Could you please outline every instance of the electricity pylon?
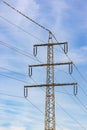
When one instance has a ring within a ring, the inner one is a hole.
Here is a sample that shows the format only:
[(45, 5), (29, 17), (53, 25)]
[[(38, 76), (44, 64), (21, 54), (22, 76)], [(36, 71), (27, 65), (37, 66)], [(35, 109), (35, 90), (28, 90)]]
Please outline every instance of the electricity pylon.
[(49, 34), (48, 43), (44, 44), (38, 44), (34, 45), (34, 56), (38, 55), (37, 54), (37, 47), (40, 46), (47, 46), (47, 63), (45, 64), (29, 65), (29, 75), (31, 78), (32, 74), (32, 67), (46, 66), (47, 67), (46, 76), (46, 84), (33, 85), (25, 86), (24, 87), (24, 93), (25, 99), (28, 95), (28, 88), (31, 87), (46, 87), (46, 92), (45, 107), (45, 130), (53, 130), (57, 129), (55, 127), (55, 94), (54, 87), (57, 86), (64, 86), (73, 85), (74, 87), (74, 93), (76, 96), (77, 92), (77, 83), (63, 83), (59, 84), (54, 82), (54, 66), (57, 65), (69, 65), (69, 72), (71, 75), (72, 71), (72, 67), (73, 63), (72, 62), (60, 63), (54, 63), (54, 46), (57, 45), (64, 45), (64, 53), (67, 53), (68, 49), (68, 45), (67, 45), (68, 43), (67, 42), (57, 43), (53, 43), (52, 38), (52, 34), (50, 31)]
[(64, 43), (64, 50), (63, 48), (65, 55), (68, 51), (68, 47), (67, 42), (59, 43), (60, 42), (56, 43), (53, 43), (52, 39), (52, 35), (55, 39), (55, 37), (51, 32), (51, 31), (38, 23), (27, 16), (15, 8), (11, 6), (11, 5), (4, 1), (3, 2), (3, 3), (11, 8), (21, 15), (35, 24), (46, 31), (50, 33), (49, 34), (48, 43), (44, 44), (38, 44), (34, 45), (34, 56), (38, 55), (37, 54), (37, 47), (40, 46), (47, 46), (47, 62), (46, 64), (32, 65), (29, 66), (29, 75), (31, 78), (32, 74), (32, 67), (45, 66), (47, 66), (46, 77), (46, 84), (34, 85), (24, 86), (24, 95), (26, 99), (28, 95), (28, 88), (31, 87), (46, 87), (46, 92), (45, 109), (45, 130), (55, 130), (55, 96), (54, 87), (57, 86), (64, 86), (73, 85), (74, 87), (74, 93), (76, 96), (77, 92), (77, 83), (63, 83), (59, 84), (54, 82), (54, 66), (57, 65), (69, 65), (69, 72), (71, 75), (72, 71), (72, 67), (73, 63), (72, 62), (60, 63), (54, 63), (54, 46), (57, 45), (63, 45)]
[(39, 27), (43, 29), (48, 32), (49, 32), (49, 34), (48, 43), (44, 44), (38, 44), (34, 45), (34, 56), (38, 55), (37, 54), (37, 47), (40, 46), (47, 46), (47, 62), (46, 64), (32, 65), (29, 66), (29, 75), (31, 78), (32, 74), (32, 67), (45, 66), (47, 66), (46, 77), (46, 84), (34, 85), (24, 86), (24, 95), (26, 99), (28, 95), (28, 88), (31, 87), (46, 87), (46, 92), (45, 109), (45, 130), (55, 130), (55, 96), (54, 87), (57, 86), (64, 86), (73, 85), (74, 87), (74, 93), (76, 96), (77, 92), (77, 83), (63, 83), (59, 84), (54, 82), (54, 66), (57, 65), (69, 65), (69, 72), (71, 75), (72, 71), (72, 67), (73, 63), (72, 62), (60, 63), (54, 63), (54, 46), (57, 45), (64, 45), (64, 50), (63, 48), (65, 55), (68, 51), (68, 47), (67, 42), (59, 43), (60, 42), (54, 43), (53, 42), (53, 41), (52, 37), (56, 38), (55, 37), (51, 32), (51, 31), (38, 23), (21, 12), (9, 4), (7, 2), (3, 1), (4, 4), (8, 6), (12, 9), (16, 11), (18, 13), (30, 21), (35, 24)]

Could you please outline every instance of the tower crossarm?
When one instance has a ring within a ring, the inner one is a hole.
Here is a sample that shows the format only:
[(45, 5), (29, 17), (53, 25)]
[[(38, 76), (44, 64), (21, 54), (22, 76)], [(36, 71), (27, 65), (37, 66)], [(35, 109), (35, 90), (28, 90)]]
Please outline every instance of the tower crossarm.
[[(49, 33), (48, 42), (49, 43), (39, 44), (35, 44), (33, 47), (33, 54), (36, 58), (37, 54), (37, 48), (41, 46), (46, 46), (47, 48), (47, 62), (46, 64), (30, 65), (29, 66), (29, 75), (31, 78), (32, 74), (32, 67), (46, 66), (46, 83), (44, 84), (32, 85), (28, 85), (24, 86), (24, 97), (27, 98), (28, 96), (28, 88), (39, 87), (46, 87), (46, 92), (45, 109), (45, 125), (44, 130), (56, 130), (55, 125), (56, 125), (55, 120), (55, 92), (54, 88), (57, 86), (73, 86), (74, 88), (74, 95), (77, 95), (78, 87), (77, 88), (77, 83), (54, 83), (54, 66), (59, 65), (68, 65), (69, 63), (69, 73), (72, 74), (72, 69), (73, 71), (72, 67), (73, 63), (72, 62), (60, 63), (54, 63), (54, 45), (60, 45), (62, 50), (63, 50), (66, 55), (68, 51), (68, 42), (53, 42), (53, 38), (54, 39), (57, 41), (56, 37), (53, 34), (49, 29), (42, 25), (38, 23), (26, 15), (9, 4), (3, 0), (2, 0), (5, 5), (6, 5), (24, 17), (28, 20), (30, 21), (39, 27), (43, 29)], [(62, 46), (63, 44), (63, 48)]]
[(68, 42), (60, 42), (56, 43), (51, 43), (47, 44), (49, 43), (41, 44), (35, 44), (34, 47), (41, 46), (48, 46), (61, 45), (68, 44)]
[(28, 95), (28, 88), (30, 88), (37, 87), (35, 88), (40, 87), (47, 87), (54, 86), (52, 87), (59, 86), (63, 86), (61, 87), (66, 86), (73, 86), (74, 88), (74, 95), (77, 95), (78, 88), (77, 84), (78, 85), (77, 83), (55, 83), (51, 84), (44, 84), (32, 85), (28, 85), (24, 86), (24, 97), (26, 98)]
[(76, 86), (77, 86), (77, 83), (57, 83), (59, 84), (55, 83), (53, 84), (43, 84), (33, 85), (23, 86), (26, 88), (39, 87), (46, 87), (49, 86), (47, 87), (52, 86), (73, 86), (71, 85)]
[(46, 66), (50, 66), (63, 65), (69, 65), (74, 63), (72, 62), (63, 62), (65, 63), (60, 63), (48, 64), (41, 64), (33, 65), (29, 65), (29, 67), (41, 67)]
[(55, 43), (51, 43), (47, 44), (49, 43), (41, 44), (37, 44), (33, 45), (33, 53), (35, 57), (37, 54), (37, 47), (41, 46), (45, 46), (50, 47), (57, 45), (64, 45), (64, 46), (63, 50), (65, 54), (68, 52), (68, 42), (59, 42)]
[(46, 66), (47, 67), (60, 65), (69, 65), (69, 74), (72, 74), (73, 68), (72, 64), (73, 66), (73, 62), (65, 62), (63, 63), (56, 63), (44, 64), (39, 64), (33, 65), (29, 65), (29, 77), (33, 76), (32, 75), (32, 67), (42, 67)]

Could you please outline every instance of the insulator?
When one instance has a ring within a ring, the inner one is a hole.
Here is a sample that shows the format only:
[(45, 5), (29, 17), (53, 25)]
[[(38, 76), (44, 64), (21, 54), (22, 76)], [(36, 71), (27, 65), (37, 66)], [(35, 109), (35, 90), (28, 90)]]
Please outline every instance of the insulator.
[(24, 87), (24, 97), (27, 98), (28, 96), (28, 88)]
[(76, 96), (78, 92), (78, 86), (76, 85), (74, 85), (74, 95)]
[(33, 67), (29, 66), (29, 77), (33, 76), (32, 75), (32, 68)]
[(68, 52), (68, 43), (64, 44), (64, 53), (67, 54)]
[(36, 58), (37, 54), (37, 46), (34, 46), (33, 49), (33, 54)]
[(73, 64), (71, 62), (69, 65), (69, 74), (72, 74), (73, 70)]

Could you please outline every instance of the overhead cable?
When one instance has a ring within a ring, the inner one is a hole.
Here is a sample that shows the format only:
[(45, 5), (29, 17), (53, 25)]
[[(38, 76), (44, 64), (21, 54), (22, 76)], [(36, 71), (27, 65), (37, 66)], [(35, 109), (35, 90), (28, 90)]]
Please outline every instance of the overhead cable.
[[(52, 35), (57, 42), (58, 44), (58, 42), (55, 36), (51, 31), (40, 24), (35, 21), (24, 14), (18, 10), (13, 7), (5, 1), (2, 2), (14, 10), (18, 13), (20, 14), (29, 20), (43, 29), (47, 31), (52, 34)], [(85, 82), (87, 83), (87, 80), (85, 78), (78, 69), (76, 65), (73, 63), (73, 64), (80, 75)], [(71, 62), (72, 62), (71, 58), (65, 53), (65, 54)], [(65, 50), (60, 46), (62, 48), (63, 52)]]
[(13, 7), (5, 1), (2, 2), (14, 10), (18, 13), (25, 17), (25, 18), (29, 20), (38, 26), (45, 30), (49, 32), (52, 32), (50, 30), (38, 23), (24, 14), (18, 10)]
[(29, 32), (28, 32), (24, 29), (18, 25), (17, 25), (6, 18), (2, 16), (0, 16), (1, 19), (5, 20), (5, 21), (19, 29), (30, 36), (31, 36), (36, 39), (44, 43), (45, 41), (42, 40), (36, 36)]

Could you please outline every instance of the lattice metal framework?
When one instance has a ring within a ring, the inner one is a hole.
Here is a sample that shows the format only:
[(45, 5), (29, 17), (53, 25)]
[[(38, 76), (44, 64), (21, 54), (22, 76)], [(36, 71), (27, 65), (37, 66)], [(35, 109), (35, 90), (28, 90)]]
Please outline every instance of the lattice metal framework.
[(73, 69), (72, 68), (73, 63), (71, 62), (55, 63), (54, 62), (54, 46), (57, 45), (64, 45), (64, 53), (67, 53), (68, 51), (67, 42), (57, 43), (53, 43), (52, 38), (52, 34), (50, 31), (49, 34), (48, 43), (44, 44), (35, 44), (33, 49), (33, 53), (35, 57), (37, 54), (37, 47), (42, 46), (47, 46), (47, 63), (45, 64), (29, 65), (29, 75), (31, 78), (32, 74), (32, 67), (40, 67), (45, 66), (47, 67), (46, 76), (46, 84), (31, 85), (25, 86), (24, 87), (24, 95), (26, 99), (28, 95), (28, 88), (31, 87), (29, 88), (36, 87), (46, 87), (46, 92), (45, 107), (45, 128), (43, 129), (48, 130), (54, 130), (56, 129), (55, 124), (55, 92), (54, 90), (55, 86), (68, 86), (73, 85), (74, 87), (74, 92), (75, 96), (77, 93), (77, 83), (55, 83), (54, 80), (54, 66), (59, 65), (69, 65), (69, 74), (72, 74)]
[[(46, 100), (45, 111), (45, 130), (55, 130), (55, 98), (54, 89), (54, 85), (52, 86), (47, 86), (46, 89), (46, 99), (45, 102)], [(46, 84), (54, 84), (54, 65), (48, 65), (47, 67), (47, 71)], [(47, 48), (47, 64), (54, 64), (54, 54), (53, 56), (54, 52), (54, 46), (50, 46), (50, 44)], [(51, 41), (52, 43), (52, 36), (50, 32), (49, 34), (48, 45)]]
[(30, 18), (18, 10), (13, 7), (9, 4), (7, 2), (3, 1), (4, 5), (5, 4), (11, 8), (24, 17), (35, 24), (48, 32), (49, 32), (49, 34), (48, 43), (44, 44), (38, 44), (34, 45), (34, 56), (38, 55), (37, 54), (37, 46), (47, 46), (47, 64), (34, 65), (30, 65), (29, 68), (29, 74), (30, 78), (32, 75), (32, 67), (45, 66), (47, 66), (46, 83), (47, 84), (34, 85), (24, 86), (24, 95), (26, 99), (28, 95), (28, 88), (31, 87), (46, 87), (46, 98), (45, 113), (45, 130), (55, 130), (55, 98), (54, 87), (57, 86), (61, 86), (74, 85), (74, 93), (76, 96), (77, 92), (77, 83), (62, 83), (60, 84), (54, 83), (54, 66), (57, 65), (65, 65), (69, 64), (69, 72), (71, 75), (72, 71), (72, 64), (73, 64), (72, 62), (62, 63), (54, 63), (54, 45), (60, 45), (64, 44), (64, 49), (63, 49), (65, 54), (67, 53), (68, 49), (67, 42), (59, 43), (53, 43), (52, 38), (53, 35), (54, 39), (56, 39), (54, 35), (52, 34), (50, 30), (41, 25)]

